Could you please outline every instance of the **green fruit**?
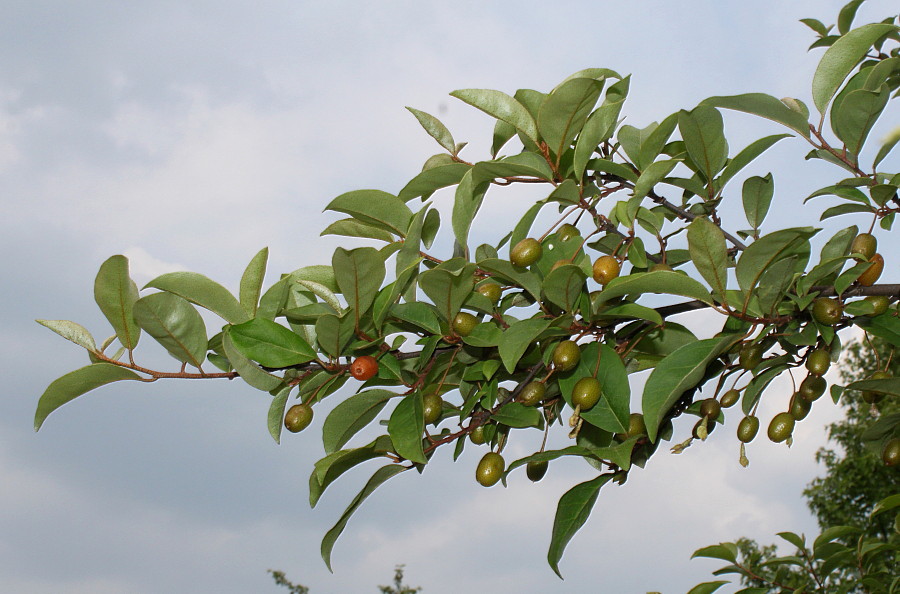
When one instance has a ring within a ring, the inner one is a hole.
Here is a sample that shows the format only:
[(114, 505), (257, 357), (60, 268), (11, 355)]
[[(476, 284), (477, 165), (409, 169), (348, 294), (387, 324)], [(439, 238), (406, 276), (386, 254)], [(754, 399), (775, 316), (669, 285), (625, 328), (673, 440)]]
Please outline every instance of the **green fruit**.
[(563, 372), (573, 369), (580, 363), (581, 353), (579, 346), (574, 341), (566, 340), (557, 344), (553, 352), (552, 357), (553, 364), (556, 369)]
[(776, 414), (770, 423), (767, 433), (769, 438), (772, 442), (779, 443), (788, 439), (794, 430), (795, 420), (789, 411)]
[(476, 291), (488, 299), (492, 304), (496, 305), (499, 301), (502, 295), (502, 289), (500, 285), (494, 282), (486, 282), (476, 287)]
[(300, 432), (311, 424), (313, 417), (313, 410), (311, 406), (307, 404), (297, 404), (288, 409), (284, 419), (284, 425), (287, 430), (294, 433)]
[(721, 406), (718, 400), (714, 398), (707, 398), (701, 402), (700, 409), (701, 416), (707, 417), (711, 419), (717, 419), (721, 411)]
[(808, 375), (801, 383), (798, 389), (798, 395), (804, 400), (808, 402), (813, 402), (823, 395), (827, 387), (827, 382), (823, 377), (816, 375)]
[(527, 267), (535, 263), (542, 256), (542, 246), (540, 242), (533, 238), (525, 238), (517, 243), (510, 251), (510, 261), (513, 265), (521, 267)]
[(673, 271), (673, 268), (667, 264), (662, 262), (658, 262), (660, 263), (655, 263), (651, 265), (648, 271), (650, 272), (661, 271)]
[(539, 482), (545, 475), (548, 468), (548, 461), (529, 461), (526, 466), (526, 476), (533, 482)]
[[(885, 394), (881, 392), (866, 390), (862, 392), (862, 397), (865, 402), (871, 404), (878, 403), (884, 398)], [(888, 379), (893, 377), (891, 373), (883, 370), (881, 371), (877, 371), (870, 375), (867, 379)]]
[(485, 435), (485, 429), (484, 425), (479, 425), (472, 430), (469, 434), (470, 441), (474, 444), (479, 445), (484, 444), (486, 440)]
[(518, 396), (519, 402), (526, 406), (534, 406), (540, 403), (544, 399), (546, 392), (546, 385), (537, 381), (532, 381), (524, 387)]
[(729, 408), (734, 405), (739, 401), (740, 397), (740, 392), (736, 389), (730, 389), (723, 394), (720, 398), (720, 404), (722, 408)]
[(563, 241), (568, 241), (573, 238), (580, 236), (580, 232), (577, 227), (571, 224), (567, 223), (559, 228), (557, 232), (558, 237)]
[(877, 253), (869, 259), (870, 265), (858, 278), (857, 281), (861, 286), (872, 286), (880, 277), (884, 268), (884, 259), (881, 255)]
[(820, 324), (825, 325), (834, 325), (841, 319), (843, 312), (842, 304), (838, 300), (825, 297), (819, 297), (814, 300), (812, 308), (812, 315), (814, 320)]
[(701, 437), (700, 429), (704, 423), (704, 419), (700, 419), (694, 426), (692, 430), (692, 436), (695, 438), (704, 440), (714, 431), (718, 424), (714, 422), (707, 421), (705, 429), (706, 431), (706, 435)]
[(746, 344), (741, 349), (739, 356), (739, 363), (740, 367), (746, 370), (752, 370), (759, 366), (762, 361), (764, 350), (762, 346), (757, 344)]
[(602, 285), (605, 285), (615, 278), (619, 276), (620, 270), (620, 265), (617, 259), (610, 255), (605, 255), (600, 257), (593, 263), (592, 274), (594, 281)]
[(452, 325), (453, 331), (459, 336), (464, 337), (469, 335), (479, 323), (479, 320), (473, 315), (467, 312), (459, 312), (454, 318)]
[(505, 467), (505, 462), (503, 458), (500, 454), (493, 452), (487, 452), (479, 462), (476, 469), (476, 481), (483, 486), (488, 487), (492, 486), (500, 480), (503, 474)]
[(440, 419), (443, 411), (443, 400), (441, 396), (435, 392), (424, 394), (423, 401), (424, 419), (426, 425), (434, 423)]
[(747, 416), (742, 418), (737, 429), (737, 436), (740, 441), (744, 443), (749, 443), (754, 439), (758, 432), (760, 423), (758, 417), (754, 416)]
[(851, 254), (861, 254), (864, 260), (870, 260), (875, 254), (877, 250), (877, 239), (871, 233), (861, 233), (855, 237), (851, 245), (850, 250)]
[(805, 365), (809, 372), (815, 375), (824, 375), (828, 370), (831, 364), (830, 351), (823, 349), (816, 349), (810, 353), (806, 361)]
[(579, 407), (583, 411), (589, 410), (600, 400), (601, 390), (600, 382), (594, 377), (583, 377), (576, 384), (571, 395), (573, 407)]
[(870, 295), (865, 298), (865, 300), (871, 303), (873, 307), (873, 315), (877, 316), (883, 314), (888, 308), (890, 304), (890, 300), (888, 297), (880, 295)]
[(641, 413), (631, 413), (629, 420), (629, 426), (625, 437), (631, 437), (647, 435), (647, 429), (645, 424), (644, 417)]
[(882, 459), (885, 465), (892, 467), (900, 464), (900, 438), (893, 438), (886, 443), (882, 451)]
[(803, 420), (807, 416), (811, 409), (811, 402), (801, 397), (798, 393), (793, 396), (791, 400), (790, 411), (791, 416), (797, 421)]

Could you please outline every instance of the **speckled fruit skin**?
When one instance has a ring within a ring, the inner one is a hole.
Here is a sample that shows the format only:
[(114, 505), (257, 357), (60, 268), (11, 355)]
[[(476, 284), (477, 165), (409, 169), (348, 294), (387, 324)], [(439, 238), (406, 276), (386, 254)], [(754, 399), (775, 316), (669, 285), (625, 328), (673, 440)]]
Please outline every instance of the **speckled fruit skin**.
[(580, 232), (577, 227), (571, 224), (567, 223), (562, 225), (557, 232), (558, 237), (563, 241), (568, 241), (576, 237), (580, 237)]
[(828, 370), (831, 364), (830, 353), (824, 349), (818, 349), (811, 352), (808, 357), (805, 364), (806, 367), (809, 372), (816, 375), (824, 375)]
[(740, 349), (739, 360), (740, 367), (746, 370), (752, 370), (759, 366), (762, 360), (763, 351), (763, 347), (759, 345), (745, 345)]
[(858, 278), (857, 281), (861, 286), (872, 286), (880, 277), (883, 271), (885, 262), (883, 257), (877, 253), (869, 259), (870, 265)]
[(467, 312), (459, 312), (454, 318), (452, 325), (453, 331), (459, 336), (464, 337), (469, 335), (479, 323), (478, 319), (474, 315)]
[(552, 356), (553, 363), (555, 368), (560, 371), (568, 371), (575, 368), (580, 361), (581, 353), (577, 343), (568, 340), (557, 343)]
[(426, 425), (434, 423), (440, 419), (443, 409), (443, 399), (438, 393), (433, 392), (424, 395), (423, 400), (424, 419)]
[(476, 481), (483, 486), (488, 487), (495, 485), (502, 477), (505, 467), (505, 462), (500, 454), (493, 452), (488, 452), (480, 460), (476, 469)]
[(469, 438), (472, 443), (478, 445), (484, 444), (486, 440), (484, 435), (485, 431), (483, 424), (473, 429), (469, 434)]
[(300, 432), (311, 424), (313, 417), (313, 412), (312, 407), (307, 404), (297, 404), (288, 409), (284, 421), (285, 428), (289, 431), (295, 433)]
[(717, 419), (721, 411), (721, 404), (714, 398), (703, 399), (701, 403), (700, 410), (701, 416), (707, 417), (713, 419)]
[(772, 442), (779, 443), (783, 442), (789, 438), (794, 430), (795, 420), (790, 412), (783, 412), (775, 415), (769, 425), (767, 433), (769, 438)]
[(588, 410), (595, 406), (599, 400), (601, 395), (601, 387), (599, 381), (593, 377), (583, 377), (574, 386), (572, 394), (572, 404), (584, 411)]
[(372, 378), (377, 374), (379, 366), (377, 359), (371, 356), (365, 355), (357, 358), (351, 363), (350, 368), (351, 376), (360, 381), (365, 381)]
[(610, 255), (605, 255), (598, 258), (594, 263), (592, 269), (592, 274), (594, 281), (602, 285), (605, 285), (615, 278), (619, 276), (620, 270), (620, 265), (617, 259)]
[(823, 395), (827, 387), (827, 383), (825, 379), (817, 375), (810, 374), (802, 381), (798, 389), (798, 394), (800, 397), (808, 402), (813, 402)]
[(510, 251), (510, 261), (513, 265), (521, 267), (527, 267), (535, 263), (542, 256), (542, 247), (540, 242), (533, 238), (525, 238), (517, 243)]
[(721, 395), (720, 400), (720, 404), (722, 408), (729, 408), (734, 405), (739, 401), (740, 397), (740, 392), (736, 389), (732, 388)]
[(744, 443), (749, 443), (754, 439), (758, 432), (760, 424), (758, 417), (752, 416), (745, 416), (739, 423), (737, 430), (737, 436), (740, 441)]
[(885, 465), (892, 467), (900, 465), (900, 438), (893, 438), (886, 443), (882, 451), (882, 459)]
[(814, 300), (812, 308), (812, 316), (817, 322), (823, 325), (834, 325), (841, 319), (843, 312), (843, 308), (840, 302), (834, 299), (825, 297), (820, 297)]
[(500, 301), (502, 294), (502, 289), (500, 285), (494, 282), (486, 282), (476, 287), (477, 292), (485, 297), (495, 306)]
[(526, 406), (535, 406), (541, 402), (544, 398), (546, 393), (546, 385), (537, 381), (532, 381), (521, 390), (518, 396), (518, 401)]
[(851, 244), (850, 251), (851, 254), (861, 254), (865, 260), (870, 260), (875, 254), (877, 250), (877, 240), (871, 233), (861, 233), (856, 236)]
[(865, 297), (865, 300), (871, 303), (873, 307), (873, 315), (877, 316), (886, 312), (890, 304), (890, 300), (888, 297), (880, 295), (873, 295)]
[(526, 477), (533, 482), (539, 482), (545, 475), (548, 468), (548, 461), (529, 461), (526, 466)]

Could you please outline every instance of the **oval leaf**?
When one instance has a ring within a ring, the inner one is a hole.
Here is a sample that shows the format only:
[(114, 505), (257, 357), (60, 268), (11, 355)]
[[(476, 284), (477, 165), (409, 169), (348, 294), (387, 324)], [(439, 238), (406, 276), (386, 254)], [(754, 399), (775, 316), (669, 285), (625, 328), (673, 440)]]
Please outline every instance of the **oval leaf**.
[(172, 293), (161, 292), (146, 296), (138, 300), (134, 306), (134, 318), (141, 328), (153, 337), (175, 358), (183, 363), (187, 363), (199, 369), (205, 358), (208, 345), (206, 328), (202, 318), (195, 308), (186, 300)]
[(316, 354), (307, 342), (289, 329), (273, 321), (263, 318), (256, 318), (245, 323), (233, 326), (229, 330), (229, 335), (235, 347), (246, 357), (266, 367), (281, 368), (308, 362), (316, 358)]
[(586, 522), (598, 497), (600, 488), (612, 478), (612, 474), (605, 474), (575, 486), (564, 494), (559, 501), (555, 516), (548, 556), (548, 563), (557, 575), (562, 578), (558, 565), (566, 546), (573, 536)]
[(96, 363), (68, 373), (52, 382), (40, 397), (34, 419), (34, 427), (37, 432), (49, 414), (82, 394), (112, 382), (126, 380), (138, 380), (142, 378), (129, 369), (108, 363)]
[(226, 289), (221, 285), (198, 273), (181, 271), (164, 274), (150, 281), (144, 288), (155, 288), (181, 296), (191, 302), (215, 313), (230, 323), (237, 324), (247, 321), (250, 317), (237, 299)]
[(138, 288), (129, 276), (128, 260), (124, 256), (116, 255), (106, 260), (101, 266), (95, 279), (94, 290), (95, 301), (104, 315), (113, 327), (120, 342), (128, 350), (134, 349), (138, 342), (140, 335), (140, 329), (133, 318), (133, 305), (139, 299)]
[(331, 411), (323, 424), (323, 445), (327, 454), (331, 454), (339, 450), (357, 433), (371, 422), (391, 399), (399, 394), (385, 390), (376, 389), (365, 391), (344, 400)]

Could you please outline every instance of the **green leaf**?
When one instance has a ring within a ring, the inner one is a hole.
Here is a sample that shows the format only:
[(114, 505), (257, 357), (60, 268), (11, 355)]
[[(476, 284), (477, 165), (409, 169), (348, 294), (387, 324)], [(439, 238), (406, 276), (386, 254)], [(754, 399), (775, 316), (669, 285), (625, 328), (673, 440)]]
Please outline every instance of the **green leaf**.
[(267, 423), (270, 434), (276, 443), (280, 444), (280, 439), (284, 425), (285, 412), (287, 401), (293, 386), (286, 385), (274, 396), (269, 408), (267, 416)]
[(630, 412), (630, 387), (626, 369), (620, 357), (610, 346), (589, 343), (582, 348), (582, 356), (577, 369), (559, 378), (559, 387), (566, 402), (572, 406), (571, 394), (578, 380), (584, 377), (596, 377), (600, 384), (602, 396), (599, 402), (589, 410), (581, 412), (581, 416), (587, 423), (609, 432), (626, 432), (628, 427)]
[(645, 273), (634, 273), (624, 276), (620, 276), (609, 283), (595, 300), (595, 304), (604, 303), (618, 297), (630, 294), (638, 294), (653, 293), (677, 295), (699, 300), (708, 304), (713, 304), (709, 291), (699, 282), (683, 274), (672, 271), (659, 270)]
[(826, 50), (820, 61), (813, 78), (812, 85), (812, 92), (814, 103), (819, 111), (824, 114), (829, 103), (847, 77), (877, 40), (894, 31), (900, 29), (894, 25), (878, 23), (872, 23), (860, 27), (845, 34)]
[(155, 339), (176, 359), (199, 369), (205, 358), (208, 345), (206, 328), (202, 317), (188, 301), (171, 293), (162, 292), (146, 296), (135, 302), (133, 310), (134, 318), (138, 325)]
[(774, 313), (776, 305), (780, 302), (793, 280), (797, 257), (793, 256), (776, 262), (769, 267), (760, 278), (758, 291), (759, 309), (766, 315)]
[(900, 396), (900, 377), (894, 377), (886, 379), (869, 379), (856, 381), (849, 384), (844, 388), (862, 391), (869, 391), (894, 396)]
[(742, 198), (745, 214), (748, 222), (753, 229), (758, 229), (767, 215), (774, 193), (774, 182), (771, 172), (764, 177), (755, 176), (747, 178), (742, 187)]
[(35, 321), (70, 341), (84, 348), (90, 352), (97, 352), (98, 350), (93, 337), (87, 329), (77, 323), (65, 320), (48, 320), (38, 319)]
[(748, 294), (758, 283), (761, 276), (774, 262), (795, 255), (809, 252), (809, 238), (816, 234), (818, 230), (810, 227), (779, 230), (764, 236), (749, 246), (742, 254), (737, 263), (735, 271), (739, 287)]
[(688, 390), (697, 386), (704, 376), (707, 367), (713, 360), (739, 340), (741, 336), (727, 336), (696, 341), (682, 347), (663, 359), (650, 374), (644, 388), (642, 408), (649, 439), (655, 443), (659, 427), (664, 417), (679, 398)]
[(678, 115), (678, 125), (688, 153), (691, 159), (700, 169), (706, 180), (712, 180), (717, 173), (725, 166), (728, 155), (728, 146), (724, 134), (724, 123), (720, 112), (713, 107), (706, 105), (701, 105), (690, 112), (683, 110)]
[(574, 160), (575, 174), (579, 180), (583, 176), (588, 162), (599, 144), (609, 139), (613, 135), (624, 100), (623, 98), (614, 102), (605, 103), (590, 115), (577, 138)]
[(319, 236), (332, 235), (370, 239), (382, 241), (389, 243), (395, 240), (393, 235), (379, 227), (365, 223), (353, 218), (348, 218), (336, 221), (332, 223), (321, 232)]
[(474, 288), (474, 264), (466, 263), (454, 271), (453, 266), (460, 264), (462, 260), (450, 260), (433, 269), (422, 273), (419, 278), (419, 284), (422, 290), (431, 300), (444, 320), (451, 321), (459, 311), (462, 305)]
[(304, 339), (289, 329), (273, 321), (263, 318), (256, 318), (242, 324), (232, 326), (229, 330), (229, 335), (235, 347), (246, 357), (266, 367), (281, 368), (308, 362), (316, 358), (316, 353)]
[(713, 582), (707, 582), (699, 584), (693, 587), (687, 594), (710, 594), (718, 590), (722, 586), (731, 582), (726, 581), (715, 581)]
[(850, 29), (854, 18), (860, 5), (865, 1), (863, 0), (851, 0), (840, 10), (837, 23), (839, 33), (842, 35), (846, 34)]
[(790, 137), (790, 134), (777, 134), (758, 139), (743, 149), (733, 158), (729, 160), (722, 173), (717, 181), (717, 185), (721, 188), (725, 186), (737, 173), (776, 143), (782, 139)]
[(805, 540), (800, 536), (792, 532), (780, 532), (776, 535), (790, 543), (799, 549), (805, 549)]
[(543, 418), (541, 412), (536, 408), (532, 406), (526, 406), (517, 402), (510, 402), (502, 407), (499, 411), (491, 415), (491, 419), (501, 424), (515, 428), (540, 427)]
[(809, 27), (815, 32), (821, 36), (827, 35), (830, 28), (825, 26), (822, 22), (816, 19), (808, 18), (798, 19)]
[(725, 238), (720, 228), (705, 217), (698, 217), (692, 221), (688, 227), (687, 236), (689, 251), (693, 262), (698, 271), (709, 284), (720, 298), (724, 299), (727, 283), (727, 267), (728, 259)]
[(515, 322), (503, 332), (498, 348), (499, 355), (507, 371), (512, 373), (524, 353), (534, 340), (549, 327), (552, 320), (535, 318)]
[(369, 495), (378, 487), (392, 477), (409, 468), (396, 464), (389, 464), (378, 469), (345, 510), (338, 521), (324, 536), (321, 545), (321, 553), (327, 567), (331, 572), (331, 553), (337, 539), (343, 531), (349, 519)]
[(548, 556), (548, 563), (557, 575), (562, 578), (558, 565), (568, 543), (575, 534), (586, 522), (598, 497), (600, 488), (612, 479), (612, 474), (604, 474), (593, 479), (579, 484), (568, 491), (560, 498), (555, 516)]
[(120, 343), (127, 349), (132, 350), (137, 345), (140, 335), (140, 330), (133, 318), (133, 305), (139, 299), (138, 289), (129, 276), (128, 260), (123, 256), (117, 255), (109, 258), (101, 266), (95, 279), (94, 290), (95, 301), (115, 331)]
[(411, 302), (409, 303), (401, 303), (393, 305), (390, 310), (390, 315), (395, 318), (412, 324), (425, 331), (435, 335), (441, 333), (440, 322), (434, 306), (423, 302)]
[(464, 175), (456, 189), (452, 213), (451, 224), (457, 243), (468, 255), (468, 237), (472, 223), (481, 205), (489, 182), (476, 183), (473, 178), (478, 166)]
[(323, 351), (332, 357), (337, 358), (343, 354), (343, 350), (353, 337), (355, 329), (355, 316), (349, 311), (340, 316), (329, 314), (320, 316), (315, 323), (315, 329), (318, 342)]
[(510, 124), (534, 142), (538, 142), (538, 132), (535, 120), (525, 107), (515, 99), (500, 91), (485, 89), (464, 89), (451, 92), (450, 95), (459, 99), (481, 110), (495, 118)]
[(576, 305), (583, 293), (585, 286), (586, 275), (579, 266), (572, 264), (565, 264), (551, 271), (544, 280), (543, 289), (548, 300), (566, 311), (570, 312), (576, 309)]
[(861, 89), (855, 90), (846, 95), (844, 99), (834, 106), (832, 116), (832, 126), (835, 133), (852, 153), (859, 154), (868, 135), (890, 98), (890, 89), (886, 83), (878, 92)]
[(854, 319), (854, 324), (863, 328), (869, 333), (882, 338), (895, 347), (900, 348), (900, 319), (887, 312), (885, 314), (872, 318), (860, 318)]
[(576, 135), (580, 132), (602, 91), (604, 81), (586, 78), (573, 78), (563, 83), (551, 92), (541, 107), (537, 122), (538, 131), (549, 147), (552, 154), (557, 156), (557, 162), (564, 151), (570, 146)]
[(450, 132), (443, 123), (435, 117), (427, 113), (407, 106), (406, 109), (410, 111), (416, 118), (429, 135), (451, 154), (456, 154), (456, 145)]
[(405, 237), (413, 215), (411, 211), (404, 201), (394, 195), (378, 190), (357, 190), (342, 194), (334, 199), (325, 209), (348, 214), (362, 222), (382, 229), (400, 237)]
[(869, 517), (873, 517), (887, 511), (900, 507), (900, 493), (890, 496), (878, 502), (872, 510)]
[(427, 459), (424, 454), (422, 441), (425, 426), (424, 417), (423, 395), (419, 390), (404, 397), (395, 408), (388, 422), (388, 431), (395, 450), (398, 455), (417, 464), (427, 464)]
[(108, 363), (96, 363), (70, 372), (53, 381), (40, 397), (37, 407), (34, 420), (34, 430), (38, 431), (50, 413), (79, 396), (99, 387), (117, 381), (142, 379), (139, 375), (128, 369)]
[(808, 138), (810, 134), (809, 125), (806, 117), (786, 105), (781, 101), (770, 95), (759, 93), (750, 93), (740, 95), (711, 97), (702, 101), (700, 104), (746, 112), (781, 123)]
[(737, 563), (737, 557), (738, 551), (736, 546), (732, 543), (720, 543), (720, 544), (708, 546), (697, 550), (691, 555), (691, 559), (699, 557), (718, 559), (733, 563)]
[(362, 463), (375, 458), (384, 456), (391, 446), (389, 437), (383, 434), (367, 445), (359, 448), (338, 451), (328, 455), (316, 462), (314, 469), (309, 480), (310, 506), (314, 508), (322, 494), (327, 487), (343, 474), (352, 468)]
[(354, 310), (357, 323), (361, 315), (366, 313), (373, 303), (384, 279), (386, 274), (384, 259), (382, 254), (374, 248), (366, 247), (349, 250), (338, 248), (333, 252), (332, 264), (337, 284), (349, 307)]
[(191, 272), (171, 272), (157, 277), (146, 284), (144, 288), (155, 288), (175, 294), (218, 315), (231, 324), (238, 324), (247, 321), (250, 317), (237, 299), (226, 289), (221, 285), (200, 274)]
[(665, 178), (680, 161), (674, 159), (653, 162), (645, 168), (635, 183), (633, 194), (633, 200), (637, 201), (644, 198), (653, 190), (654, 186)]
[(256, 315), (266, 268), (268, 256), (268, 249), (266, 246), (256, 254), (246, 268), (241, 279), (239, 289), (239, 299), (241, 304), (251, 318)]
[(900, 127), (896, 127), (886, 136), (873, 162), (873, 169), (877, 168), (881, 162), (900, 141)]
[(279, 387), (282, 382), (280, 378), (269, 373), (261, 369), (235, 346), (230, 335), (231, 328), (227, 328), (223, 332), (222, 343), (225, 354), (231, 364), (240, 376), (246, 383), (255, 388), (264, 391), (269, 392)]
[(379, 389), (365, 391), (347, 398), (337, 405), (328, 415), (323, 425), (323, 445), (326, 453), (331, 454), (343, 447), (353, 436), (369, 424), (380, 412), (390, 399), (399, 395), (390, 391)]
[(427, 197), (439, 189), (457, 184), (472, 167), (462, 163), (451, 163), (424, 170), (407, 183), (397, 196), (405, 202), (418, 197)]

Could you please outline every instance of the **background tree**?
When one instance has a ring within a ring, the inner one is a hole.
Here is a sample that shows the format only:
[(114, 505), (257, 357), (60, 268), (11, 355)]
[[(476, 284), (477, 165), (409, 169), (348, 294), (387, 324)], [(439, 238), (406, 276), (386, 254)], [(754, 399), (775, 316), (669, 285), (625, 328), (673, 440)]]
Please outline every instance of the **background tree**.
[[(841, 449), (821, 448), (815, 457), (825, 465), (825, 475), (810, 482), (802, 494), (824, 533), (844, 532), (836, 539), (846, 547), (856, 548), (861, 535), (887, 546), (879, 550), (873, 549), (867, 564), (858, 563), (854, 555), (849, 555), (826, 576), (819, 576), (827, 592), (870, 592), (891, 591), (890, 580), (871, 579), (867, 585), (861, 570), (864, 566), (867, 574), (890, 576), (900, 575), (897, 552), (900, 548), (900, 536), (895, 515), (886, 513), (872, 514), (880, 502), (888, 502), (900, 495), (900, 473), (885, 464), (880, 450), (868, 434), (874, 420), (895, 415), (900, 409), (897, 399), (880, 397), (876, 394), (848, 391), (842, 394), (840, 403), (845, 413), (845, 418), (828, 425), (829, 438)], [(795, 589), (811, 586), (810, 573), (804, 565), (780, 564), (776, 545), (761, 546), (754, 540), (740, 537), (735, 544), (742, 585), (769, 592), (773, 585)], [(885, 370), (895, 377), (900, 369), (894, 357), (894, 347), (875, 337), (872, 341), (855, 341), (848, 345), (841, 363), (841, 376), (846, 381), (862, 380)], [(820, 559), (814, 569), (820, 573), (826, 559)], [(799, 548), (792, 558), (805, 558)], [(854, 527), (859, 533), (849, 533), (843, 527)]]
[[(55, 380), (37, 403), (36, 430), (54, 410), (88, 391), (119, 380), (235, 379), (272, 395), (268, 424), (273, 437), (310, 426), (315, 405), (352, 380), (362, 382), (359, 393), (343, 398), (322, 424), (325, 453), (310, 477), (310, 504), (340, 475), (369, 459), (383, 462), (322, 541), (325, 564), (350, 516), (379, 485), (404, 471), (423, 469), (438, 448), (451, 444), (458, 459), (469, 441), (486, 449), (474, 472), (481, 485), (492, 486), (523, 465), (531, 480), (540, 480), (548, 462), (566, 456), (582, 458), (598, 472), (563, 495), (556, 513), (547, 560), (555, 572), (567, 543), (587, 519), (603, 485), (625, 482), (633, 465), (642, 466), (674, 432), (673, 419), (685, 413), (699, 417), (692, 434), (678, 449), (707, 436), (740, 400), (744, 426), (753, 428), (762, 392), (776, 376), (797, 373), (805, 376), (792, 401), (767, 424), (770, 440), (791, 443), (793, 427), (826, 389), (822, 376), (842, 348), (838, 332), (853, 325), (893, 342), (899, 334), (894, 302), (900, 286), (876, 284), (886, 265), (872, 231), (876, 224), (889, 231), (900, 208), (898, 174), (877, 170), (900, 137), (888, 137), (873, 157), (863, 152), (866, 139), (898, 87), (898, 28), (891, 19), (850, 29), (858, 1), (841, 13), (837, 35), (816, 20), (808, 22), (827, 49), (812, 82), (815, 117), (801, 100), (756, 94), (711, 98), (641, 129), (619, 123), (630, 79), (602, 67), (577, 72), (546, 93), (522, 89), (513, 96), (494, 90), (464, 89), (451, 94), (495, 119), (490, 159), (470, 163), (443, 123), (418, 109), (410, 111), (443, 149), (396, 195), (376, 190), (351, 191), (332, 200), (327, 209), (347, 216), (323, 232), (375, 241), (381, 247), (337, 248), (330, 266), (306, 266), (262, 291), (268, 251), (262, 249), (246, 268), (237, 297), (201, 274), (179, 272), (162, 275), (145, 286), (156, 291), (141, 297), (122, 255), (103, 263), (95, 281), (95, 299), (116, 334), (99, 345), (82, 325), (60, 320), (40, 322), (88, 351), (93, 363)], [(814, 265), (810, 240), (821, 230), (808, 226), (760, 232), (775, 193), (772, 175), (749, 177), (738, 192), (729, 182), (765, 150), (791, 135), (814, 147), (809, 156), (837, 166), (838, 179), (808, 197), (831, 196), (840, 201), (823, 218), (865, 212), (869, 228), (846, 227), (827, 240)], [(520, 184), (538, 184), (548, 190), (506, 235), (491, 244), (469, 246), (469, 229), (490, 189)], [(743, 111), (779, 122), (791, 132), (762, 138), (731, 155), (721, 109)], [(453, 186), (452, 249), (440, 257), (430, 252), (442, 224), (430, 200), (435, 191)], [(181, 363), (179, 370), (153, 370), (136, 362), (135, 349), (145, 332)], [(530, 428), (544, 432), (538, 451), (507, 464), (502, 454), (510, 439), (526, 439)], [(701, 308), (716, 316), (715, 329), (699, 336), (671, 318)], [(719, 206), (739, 194), (749, 229), (727, 229)], [(884, 394), (900, 394), (897, 378), (855, 381), (846, 387)], [(221, 317), (225, 325), (209, 337), (196, 305)], [(368, 444), (345, 447), (368, 426), (387, 429)], [(639, 407), (631, 406), (631, 375), (645, 375)], [(898, 424), (885, 422), (880, 442), (891, 444)], [(756, 429), (740, 433), (742, 444), (753, 440)]]

